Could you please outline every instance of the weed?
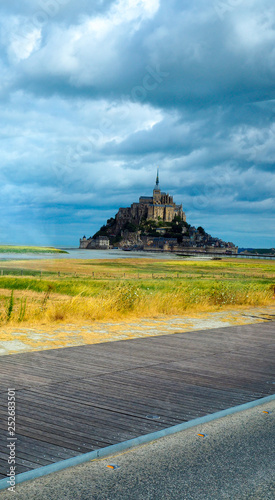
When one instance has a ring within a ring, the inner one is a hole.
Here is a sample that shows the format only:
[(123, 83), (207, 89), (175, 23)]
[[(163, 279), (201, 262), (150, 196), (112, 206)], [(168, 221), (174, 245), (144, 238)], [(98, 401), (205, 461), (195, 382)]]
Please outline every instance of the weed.
[(14, 304), (14, 291), (12, 290), (8, 304), (7, 313), (7, 322), (9, 322), (11, 318), (13, 310)]
[(22, 297), (20, 301), (20, 310), (19, 312), (18, 321), (21, 322), (24, 320), (26, 311), (27, 299)]
[(42, 312), (45, 311), (47, 304), (48, 301), (50, 297), (50, 295), (53, 289), (53, 286), (50, 284), (49, 283), (47, 291), (45, 293), (43, 300), (42, 299), (41, 310)]

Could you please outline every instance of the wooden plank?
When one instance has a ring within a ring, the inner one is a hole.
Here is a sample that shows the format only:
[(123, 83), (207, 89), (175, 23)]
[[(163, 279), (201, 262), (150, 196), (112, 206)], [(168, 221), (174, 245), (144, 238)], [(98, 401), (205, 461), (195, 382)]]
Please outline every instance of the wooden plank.
[[(80, 437), (92, 436), (96, 433), (99, 433), (101, 440), (108, 439), (116, 432), (119, 432), (121, 438), (126, 440), (135, 435), (130, 431), (133, 426), (137, 432), (143, 430), (148, 433), (152, 431), (153, 424), (144, 418), (136, 417), (126, 414), (121, 414), (115, 411), (111, 412), (103, 409), (93, 408), (93, 415), (89, 419), (71, 418), (67, 411), (60, 411), (56, 412), (54, 407), (47, 409), (44, 406), (43, 411), (35, 410), (31, 407), (31, 411), (26, 407), (21, 409), (16, 418), (17, 422), (17, 428), (20, 433), (20, 425), (27, 423), (35, 427), (38, 420), (41, 428), (50, 428), (52, 432), (57, 432), (60, 436), (63, 432), (65, 427), (65, 433)], [(4, 414), (0, 410), (0, 416)]]
[[(29, 450), (33, 450), (39, 455), (42, 446), (46, 453), (50, 455), (55, 457), (60, 460), (60, 458), (68, 458), (68, 456), (76, 456), (77, 452), (64, 447), (57, 446), (56, 444), (50, 444), (43, 441), (39, 441), (39, 439), (36, 439), (22, 435), (17, 433), (17, 449), (25, 448)], [(3, 451), (6, 446), (6, 439), (0, 438), (0, 446)]]
[[(131, 391), (123, 394), (123, 400), (119, 394), (116, 398), (111, 394), (105, 395), (100, 392), (98, 393), (90, 393), (91, 403), (88, 405), (106, 409), (111, 408), (126, 410), (143, 417), (149, 413), (154, 413), (156, 408), (158, 407), (162, 416), (168, 416), (174, 414), (182, 407), (178, 404), (174, 405), (173, 409), (167, 409), (167, 403), (160, 400), (152, 401), (151, 398), (144, 398), (142, 403), (133, 395)], [(50, 391), (46, 397), (44, 391), (42, 400), (44, 404), (51, 405), (54, 403), (56, 409), (62, 408), (67, 411), (73, 410), (74, 415), (79, 413), (83, 414), (87, 414), (86, 405), (82, 405), (77, 401), (72, 400), (69, 396), (66, 398), (62, 398), (52, 397)], [(26, 391), (24, 394), (24, 400), (32, 402), (34, 395)]]
[[(143, 405), (142, 411), (134, 405), (130, 408), (127, 403), (120, 402), (120, 404), (115, 404), (113, 401), (105, 399), (105, 404), (99, 401), (98, 407), (96, 404), (91, 404), (88, 410), (79, 405), (75, 404), (73, 409), (71, 404), (61, 405), (55, 402), (48, 400), (46, 404), (40, 404), (36, 406), (37, 412), (42, 415), (52, 412), (59, 420), (63, 416), (67, 416), (72, 419), (75, 423), (80, 425), (84, 422), (87, 423), (95, 428), (98, 424), (99, 421), (101, 425), (105, 422), (109, 422), (111, 417), (110, 412), (113, 414), (112, 424), (112, 428), (124, 429), (124, 424), (120, 417), (127, 417), (127, 421), (132, 426), (134, 422), (135, 429), (142, 428), (140, 429), (147, 428), (148, 419), (146, 419), (146, 415), (153, 413), (157, 406), (153, 407), (147, 405)], [(162, 416), (162, 421), (167, 421), (176, 423), (184, 418), (182, 414), (178, 417), (171, 412), (173, 411), (164, 411), (162, 410), (157, 413)], [(25, 406), (20, 406), (20, 415), (28, 414), (28, 411), (33, 409), (32, 408), (27, 400)], [(148, 425), (148, 431), (150, 431), (150, 425)]]
[[(77, 455), (77, 452), (73, 452), (68, 449), (58, 447), (54, 445), (49, 445), (43, 441), (43, 443), (33, 439), (25, 438), (25, 436), (19, 435), (17, 436), (16, 453), (16, 457), (25, 458), (31, 457), (32, 461), (36, 461), (36, 458), (40, 459), (46, 459), (50, 463), (54, 463), (60, 460), (75, 456)], [(5, 450), (6, 446), (6, 442), (0, 442), (0, 450)], [(6, 458), (8, 456), (7, 451), (5, 454)], [(56, 451), (61, 450), (63, 451)]]
[(56, 444), (74, 451), (78, 451), (78, 454), (85, 453), (89, 450), (107, 446), (113, 443), (108, 442), (104, 442), (96, 439), (94, 441), (90, 440), (88, 444), (83, 442), (83, 438), (80, 442), (79, 438), (74, 439), (69, 435), (65, 433), (61, 437), (59, 433), (55, 433), (50, 430), (43, 428), (43, 426), (36, 425), (32, 428), (27, 422), (26, 425), (21, 425), (16, 434), (17, 438), (18, 438), (22, 435), (36, 440), (42, 443), (45, 442), (51, 444)]
[[(50, 461), (45, 459), (45, 458), (35, 456), (35, 457), (31, 456), (29, 452), (23, 451), (23, 457), (22, 454), (22, 450), (20, 450), (16, 449), (16, 465), (24, 465), (30, 468), (34, 468), (38, 466), (49, 465)], [(0, 452), (0, 459), (2, 459), (7, 462), (9, 455)], [(52, 462), (54, 462), (53, 459)]]

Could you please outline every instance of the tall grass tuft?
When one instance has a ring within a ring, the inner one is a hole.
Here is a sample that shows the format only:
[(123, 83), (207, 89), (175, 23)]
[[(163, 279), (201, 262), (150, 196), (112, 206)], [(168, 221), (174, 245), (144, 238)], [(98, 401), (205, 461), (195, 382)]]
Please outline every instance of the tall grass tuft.
[(18, 318), (18, 322), (22, 322), (24, 320), (26, 312), (27, 299), (22, 297), (20, 301), (20, 308)]
[(41, 311), (44, 312), (47, 306), (47, 303), (50, 297), (50, 295), (53, 289), (53, 286), (50, 284), (49, 284), (46, 292), (45, 293), (43, 298), (41, 307)]
[(14, 306), (14, 291), (12, 290), (8, 304), (7, 311), (7, 322), (9, 322), (11, 318)]
[(136, 308), (139, 302), (140, 302), (144, 295), (138, 286), (128, 281), (127, 282), (123, 282), (116, 287), (112, 293), (113, 301), (113, 305), (114, 309), (121, 312), (132, 311)]

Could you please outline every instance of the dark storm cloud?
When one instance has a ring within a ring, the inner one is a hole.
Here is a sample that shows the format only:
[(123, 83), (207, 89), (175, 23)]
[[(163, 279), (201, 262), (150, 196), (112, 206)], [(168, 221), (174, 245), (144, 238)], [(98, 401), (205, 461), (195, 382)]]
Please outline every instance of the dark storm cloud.
[(275, 99), (274, 90), (275, 66), (275, 6), (266, 0), (261, 3), (245, 0), (181, 1), (135, 0), (99, 1), (77, 0), (29, 0), (9, 2), (2, 0), (0, 7), (1, 17), (0, 53), (1, 153), (0, 181), (2, 186), (0, 206), (3, 216), (0, 228), (2, 241), (18, 241), (18, 228), (25, 224), (28, 240), (51, 243), (76, 244), (82, 233), (92, 233), (121, 206), (137, 201), (139, 194), (151, 194), (157, 165), (161, 170), (161, 187), (175, 195), (177, 201), (182, 202), (190, 223), (204, 226), (212, 233), (240, 244), (260, 246), (265, 233), (265, 245), (274, 246), (272, 216), (274, 212)]
[[(259, 14), (258, 9), (251, 7), (250, 17), (247, 17), (247, 1), (240, 2), (221, 21), (214, 8), (216, 4), (202, 1), (194, 2), (195, 7), (184, 2), (162, 2), (154, 16), (146, 15), (144, 23), (138, 24), (134, 13), (123, 20), (124, 9), (111, 10), (108, 16), (98, 16), (94, 26), (88, 14), (83, 19), (81, 8), (73, 23), (66, 26), (58, 22), (58, 15), (46, 22), (40, 50), (33, 53), (31, 57), (19, 64), (18, 84), (38, 94), (54, 93), (113, 98), (125, 96), (163, 107), (193, 106), (198, 107), (227, 102), (245, 103), (274, 97), (274, 83), (275, 69), (273, 61), (274, 33), (272, 23), (275, 7), (266, 2), (266, 12)], [(122, 15), (122, 23), (117, 19)]]

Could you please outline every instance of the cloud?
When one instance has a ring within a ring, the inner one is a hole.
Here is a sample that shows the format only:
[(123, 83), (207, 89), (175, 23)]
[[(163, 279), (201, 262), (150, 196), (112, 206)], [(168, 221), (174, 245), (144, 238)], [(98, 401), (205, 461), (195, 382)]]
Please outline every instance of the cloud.
[(1, 79), (0, 88), (2, 142), (0, 170), (2, 223), (0, 228), (2, 241), (22, 241), (23, 232), (17, 230), (26, 224), (26, 237), (53, 244), (77, 245), (82, 233), (92, 233), (122, 206), (127, 206), (142, 194), (150, 194), (154, 184), (156, 167), (160, 167), (162, 189), (174, 195), (177, 202), (182, 202), (190, 223), (201, 224), (211, 233), (244, 246), (274, 245), (274, 179), (275, 109), (274, 76), (275, 7), (265, 0), (260, 5), (256, 0), (224, 1), (143, 0), (89, 1), (51, 0), (13, 2), (2, 0), (0, 8), (1, 15), (0, 60)]

